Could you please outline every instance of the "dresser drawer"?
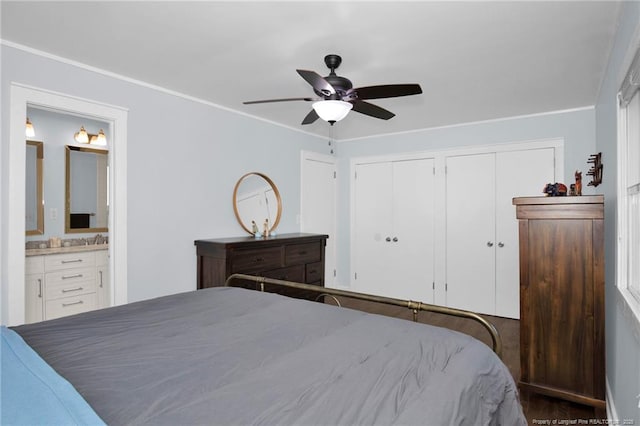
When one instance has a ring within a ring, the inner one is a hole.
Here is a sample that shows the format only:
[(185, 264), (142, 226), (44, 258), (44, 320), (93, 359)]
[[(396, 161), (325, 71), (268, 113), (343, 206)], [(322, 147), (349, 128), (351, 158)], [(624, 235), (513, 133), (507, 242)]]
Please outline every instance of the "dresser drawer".
[(48, 271), (52, 271), (80, 267), (95, 267), (95, 252), (82, 252), (78, 253), (72, 253), (51, 255), (45, 256), (45, 269)]
[(273, 269), (282, 267), (282, 247), (271, 247), (273, 248), (256, 249), (238, 250), (231, 255), (231, 272), (236, 274), (236, 272), (249, 274), (261, 271)]
[(305, 283), (311, 283), (319, 282), (323, 279), (324, 273), (324, 262), (315, 262), (317, 263), (307, 264), (306, 266)]
[(304, 280), (305, 269), (304, 265), (297, 265), (295, 266), (267, 271), (260, 274), (260, 275), (265, 277), (270, 278), (281, 280), (299, 282), (303, 282)]
[(312, 243), (285, 245), (285, 263), (287, 266), (321, 261), (321, 246), (319, 242), (314, 242)]
[(97, 309), (97, 296), (95, 292), (93, 293), (53, 300), (47, 301), (45, 305), (45, 318), (47, 320), (80, 313)]

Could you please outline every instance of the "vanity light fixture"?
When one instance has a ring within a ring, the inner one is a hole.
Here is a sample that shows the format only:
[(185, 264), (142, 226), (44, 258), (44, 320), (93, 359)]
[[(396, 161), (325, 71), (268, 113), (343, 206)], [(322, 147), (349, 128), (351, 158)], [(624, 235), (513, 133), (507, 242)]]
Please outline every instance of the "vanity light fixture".
[(107, 142), (106, 137), (103, 130), (101, 129), (100, 129), (98, 134), (96, 135), (88, 135), (90, 136), (89, 143), (95, 145), (106, 146)]
[(74, 138), (77, 142), (82, 143), (89, 143), (89, 138), (87, 133), (83, 126), (81, 126), (80, 130), (74, 134)]
[(328, 122), (333, 125), (334, 123), (343, 119), (353, 107), (351, 103), (339, 100), (326, 100), (313, 103), (312, 106), (320, 118)]
[(26, 137), (34, 137), (35, 135), (35, 131), (33, 125), (30, 121), (28, 117), (26, 119), (26, 126), (25, 133)]

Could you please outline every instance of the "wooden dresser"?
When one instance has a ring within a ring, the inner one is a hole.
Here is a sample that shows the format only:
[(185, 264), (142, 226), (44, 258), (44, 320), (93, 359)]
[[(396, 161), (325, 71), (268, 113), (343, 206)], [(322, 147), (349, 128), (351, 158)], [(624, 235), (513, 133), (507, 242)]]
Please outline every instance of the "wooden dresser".
[(570, 197), (526, 197), (513, 199), (519, 224), (520, 248), (520, 318), (521, 388), (605, 409), (604, 274), (604, 197), (598, 195)]
[[(266, 238), (243, 237), (218, 239), (196, 240), (197, 256), (197, 288), (200, 289), (224, 285), (226, 280), (231, 274), (239, 273), (324, 286), (325, 250), (327, 235), (292, 233)], [(290, 296), (314, 300), (318, 294), (294, 289), (280, 289), (276, 292)], [(242, 286), (255, 289), (256, 283), (246, 283)], [(266, 286), (266, 291), (274, 291), (273, 287)]]

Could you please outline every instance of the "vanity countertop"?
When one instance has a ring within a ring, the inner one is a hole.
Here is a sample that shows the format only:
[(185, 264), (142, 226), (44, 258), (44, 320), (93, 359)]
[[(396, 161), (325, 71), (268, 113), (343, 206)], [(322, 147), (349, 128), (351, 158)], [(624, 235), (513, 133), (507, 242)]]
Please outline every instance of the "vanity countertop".
[(93, 244), (91, 245), (80, 245), (65, 247), (54, 248), (34, 249), (29, 249), (25, 250), (25, 256), (47, 255), (68, 253), (72, 253), (103, 250), (108, 250), (109, 244)]

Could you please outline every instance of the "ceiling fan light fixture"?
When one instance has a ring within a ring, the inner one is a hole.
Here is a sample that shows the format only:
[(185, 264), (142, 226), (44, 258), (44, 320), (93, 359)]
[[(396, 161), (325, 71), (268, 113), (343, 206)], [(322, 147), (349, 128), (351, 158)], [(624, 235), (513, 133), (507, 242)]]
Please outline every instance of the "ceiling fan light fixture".
[(325, 100), (313, 103), (312, 106), (320, 118), (328, 122), (336, 122), (341, 120), (346, 117), (348, 113), (353, 107), (351, 103), (339, 100)]

